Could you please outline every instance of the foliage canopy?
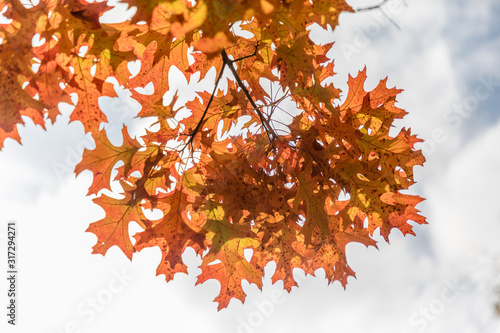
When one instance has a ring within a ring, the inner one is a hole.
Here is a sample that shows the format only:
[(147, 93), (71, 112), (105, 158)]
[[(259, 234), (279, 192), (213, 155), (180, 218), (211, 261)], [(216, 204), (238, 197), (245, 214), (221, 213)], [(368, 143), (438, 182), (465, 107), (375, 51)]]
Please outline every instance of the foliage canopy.
[[(169, 282), (177, 272), (188, 272), (181, 256), (188, 246), (203, 258), (197, 284), (213, 278), (220, 282), (219, 309), (226, 307), (231, 298), (246, 299), (240, 282), (245, 279), (261, 288), (265, 265), (273, 260), (276, 264), (272, 282), (282, 280), (287, 291), (297, 284), (291, 271), (301, 267), (308, 275), (323, 267), (329, 282), (340, 281), (343, 286), (354, 273), (347, 264), (345, 250), (347, 243), (354, 242), (377, 246), (371, 236), (377, 228), (386, 240), (394, 227), (404, 234), (413, 234), (409, 220), (422, 224), (425, 220), (415, 207), (422, 199), (417, 196), (400, 193), (414, 184), (413, 167), (426, 161), (421, 152), (413, 147), (419, 140), (404, 127), (394, 138), (389, 133), (393, 121), (404, 117), (406, 112), (395, 105), (399, 89), (388, 88), (384, 79), (370, 93), (364, 90), (366, 70), (348, 79), (348, 91), (343, 104), (339, 103), (340, 91), (327, 81), (334, 75), (333, 62), (327, 55), (333, 44), (317, 45), (310, 39), (308, 29), (315, 22), (325, 29), (336, 27), (341, 11), (353, 11), (344, 0), (196, 0), (122, 0), (137, 9), (131, 20), (115, 24), (104, 24), (98, 19), (111, 8), (106, 2), (90, 3), (83, 0), (42, 0), (35, 6), (26, 6), (17, 0), (0, 0), (0, 7), (11, 21), (0, 25), (0, 145), (7, 137), (19, 140), (17, 126), (25, 115), (41, 126), (56, 119), (61, 101), (72, 105), (71, 94), (78, 97), (70, 120), (82, 122), (86, 132), (91, 132), (96, 143), (95, 150), (85, 150), (82, 161), (76, 166), (76, 174), (89, 169), (94, 175), (88, 193), (105, 212), (105, 217), (89, 226), (88, 230), (98, 237), (92, 253), (105, 254), (110, 247), (118, 246), (130, 260), (134, 252), (157, 246), (162, 250), (162, 259), (157, 269)], [(116, 97), (110, 77), (114, 77), (142, 106), (139, 117), (154, 117), (157, 126), (139, 138), (132, 138), (123, 128), (123, 144), (118, 147), (111, 144), (100, 125), (108, 119), (98, 106), (99, 97)], [(198, 92), (198, 97), (180, 106), (175, 96), (171, 103), (164, 103), (164, 95), (170, 89), (168, 72), (172, 65), (177, 67), (189, 82), (197, 72), (202, 79), (214, 66), (218, 74), (212, 92)], [(123, 188), (123, 197), (118, 199), (102, 193), (116, 179)], [(155, 208), (164, 214), (158, 221), (146, 218), (143, 210)], [(129, 238), (129, 224), (136, 221), (144, 230)], [(132, 76), (127, 65), (137, 59), (141, 65), (138, 74)], [(281, 88), (281, 97), (273, 96), (265, 86), (270, 83)], [(141, 94), (137, 89), (153, 82), (153, 94)], [(224, 73), (230, 73), (226, 90), (219, 89)], [(301, 112), (287, 110), (284, 101), (292, 101)], [(35, 35), (40, 37), (41, 45), (34, 47), (32, 41)], [(251, 260), (245, 258), (244, 249), (252, 249)], [(112, 179), (112, 172), (121, 160), (117, 176)], [(275, 115), (280, 113), (289, 115), (289, 122)]]

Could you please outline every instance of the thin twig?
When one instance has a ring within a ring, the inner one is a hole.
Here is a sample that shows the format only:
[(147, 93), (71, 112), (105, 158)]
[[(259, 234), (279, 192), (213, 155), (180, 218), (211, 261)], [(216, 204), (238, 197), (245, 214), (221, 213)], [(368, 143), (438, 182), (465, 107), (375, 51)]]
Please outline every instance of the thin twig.
[(367, 7), (359, 8), (355, 8), (353, 9), (357, 12), (369, 11), (372, 10), (379, 9), (386, 3), (392, 0), (383, 0), (382, 2), (376, 5), (374, 5)]
[(190, 138), (186, 145), (187, 146), (191, 144), (192, 145), (194, 138), (203, 122), (204, 119), (207, 113), (211, 103), (217, 91), (218, 85), (223, 74), (226, 63), (224, 61), (221, 69), (220, 69), (214, 88), (213, 92), (210, 98), (202, 116), (200, 120), (197, 124), (197, 125), (193, 131), (190, 136)]
[[(380, 10), (385, 17), (399, 30), (401, 30), (400, 26), (394, 21), (383, 7), (383, 6), (391, 0), (384, 0), (380, 3), (372, 6), (360, 8), (354, 8), (355, 12), (360, 12), (376, 10)], [(403, 0), (405, 4), (406, 6), (406, 2)]]
[(253, 54), (245, 56), (235, 60), (231, 60), (224, 49), (222, 50), (221, 55), (223, 60), (223, 64), (220, 70), (211, 96), (206, 107), (202, 116), (191, 134), (189, 139), (185, 146), (186, 147), (193, 144), (193, 141), (195, 136), (199, 130), (205, 118), (211, 103), (212, 102), (217, 91), (218, 85), (222, 77), (225, 67), (228, 66), (238, 84), (243, 91), (248, 100), (258, 115), (269, 139), (271, 144), (274, 149), (274, 141), (278, 136), (274, 131), (266, 118), (265, 118), (252, 98), (248, 90), (243, 83), (240, 78), (232, 63), (257, 55), (258, 43), (255, 48), (255, 52)]
[[(268, 121), (264, 117), (262, 113), (252, 98), (248, 90), (242, 82), (233, 65), (233, 60), (229, 59), (227, 53), (223, 49), (222, 55), (224, 62), (228, 66), (236, 80), (238, 84), (243, 91), (245, 95), (254, 109), (257, 113), (264, 127), (272, 145), (274, 146), (273, 140), (278, 136), (274, 132)], [(269, 135), (272, 134), (272, 138), (271, 135)]]

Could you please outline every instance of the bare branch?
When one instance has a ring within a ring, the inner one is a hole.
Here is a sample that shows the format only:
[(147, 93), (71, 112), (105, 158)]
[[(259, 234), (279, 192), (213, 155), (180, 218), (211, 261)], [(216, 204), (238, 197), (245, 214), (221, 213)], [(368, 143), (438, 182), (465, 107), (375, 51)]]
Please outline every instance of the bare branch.
[(387, 19), (399, 30), (401, 30), (400, 26), (394, 21), (383, 7), (383, 6), (391, 0), (382, 0), (382, 2), (376, 5), (371, 6), (367, 7), (358, 8), (354, 8), (355, 12), (362, 12), (376, 10), (380, 10)]
[(230, 60), (227, 54), (224, 49), (222, 52), (222, 57), (224, 61), (224, 64), (228, 66), (236, 80), (238, 84), (243, 91), (248, 100), (254, 109), (257, 113), (266, 132), (272, 145), (274, 146), (273, 140), (277, 138), (277, 136), (266, 118), (265, 118), (252, 98), (248, 90), (245, 86), (241, 80), (234, 67), (233, 64), (236, 60)]
[(215, 84), (212, 94), (207, 104), (203, 114), (197, 125), (193, 131), (190, 135), (189, 141), (187, 142), (186, 146), (192, 144), (195, 136), (199, 130), (208, 111), (211, 103), (213, 99), (217, 92), (218, 85), (222, 77), (226, 63), (224, 62), (222, 67), (220, 70), (217, 78)]
[(386, 3), (392, 0), (382, 0), (382, 2), (376, 5), (368, 6), (370, 7), (357, 8), (353, 8), (355, 11), (356, 12), (371, 11), (369, 10), (381, 9), (382, 6)]

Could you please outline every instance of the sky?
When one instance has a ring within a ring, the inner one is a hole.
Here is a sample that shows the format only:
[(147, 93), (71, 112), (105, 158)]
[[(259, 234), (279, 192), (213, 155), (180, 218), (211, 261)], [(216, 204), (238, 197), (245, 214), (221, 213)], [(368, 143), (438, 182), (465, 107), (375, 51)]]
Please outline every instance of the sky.
[[(366, 66), (368, 77), (365, 90), (374, 88), (381, 79), (388, 77), (388, 86), (405, 89), (398, 99), (398, 106), (408, 111), (408, 116), (397, 122), (397, 128), (408, 127), (426, 142), (420, 145), (427, 159), (425, 166), (415, 168), (416, 183), (409, 192), (427, 198), (418, 207), (430, 224), (414, 226), (415, 236), (403, 237), (399, 231), (391, 232), (389, 245), (376, 234), (378, 249), (357, 244), (347, 245), (347, 259), (357, 278), (349, 278), (346, 290), (337, 282), (328, 286), (321, 270), (313, 278), (296, 271), (299, 286), (288, 295), (280, 282), (273, 285), (267, 275), (262, 293), (255, 285), (243, 284), (248, 295), (245, 304), (233, 300), (227, 309), (217, 312), (217, 304), (212, 301), (218, 293), (218, 283), (214, 281), (195, 286), (200, 260), (189, 250), (184, 254), (190, 274), (179, 274), (169, 283), (154, 273), (161, 256), (158, 249), (147, 249), (135, 255), (132, 263), (115, 246), (104, 256), (90, 254), (97, 237), (85, 231), (89, 223), (102, 218), (105, 213), (85, 194), (93, 179), (89, 171), (75, 177), (71, 170), (79, 162), (83, 148), (93, 148), (93, 142), (79, 123), (69, 123), (70, 109), (64, 109), (54, 125), (48, 125), (46, 131), (29, 121), (19, 128), (23, 146), (8, 139), (0, 156), (0, 271), (6, 272), (6, 234), (8, 221), (17, 221), (18, 237), (18, 326), (7, 325), (5, 313), (0, 315), (1, 332), (84, 333), (148, 331), (153, 332), (257, 333), (280, 332), (372, 332), (395, 333), (434, 332), (500, 332), (500, 319), (494, 314), (494, 304), (500, 297), (500, 208), (499, 201), (500, 139), (500, 2), (493, 0), (477, 2), (461, 0), (392, 0), (380, 11), (341, 15), (340, 24), (334, 31), (311, 31), (315, 39), (322, 42), (336, 41), (330, 56), (335, 59), (334, 84), (346, 92), (348, 74), (355, 76)], [(139, 108), (127, 91), (119, 91), (119, 99), (102, 99), (101, 106), (110, 119), (108, 134), (116, 144), (122, 122), (128, 124), (132, 134), (140, 134), (146, 124), (133, 119)], [(0, 280), (0, 302), (6, 314), (7, 279)], [(359, 8), (376, 3), (372, 0), (349, 0), (352, 7)], [(113, 113), (118, 106), (127, 112)], [(130, 232), (139, 231), (133, 225)]]

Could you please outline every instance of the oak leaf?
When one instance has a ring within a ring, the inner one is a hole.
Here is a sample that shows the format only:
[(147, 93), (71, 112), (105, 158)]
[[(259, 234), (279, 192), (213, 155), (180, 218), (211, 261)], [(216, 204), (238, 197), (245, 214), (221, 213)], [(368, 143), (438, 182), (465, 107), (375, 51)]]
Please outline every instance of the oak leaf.
[(110, 190), (111, 173), (117, 162), (122, 161), (124, 164), (124, 174), (127, 175), (131, 167), (132, 158), (138, 151), (142, 147), (137, 140), (130, 138), (125, 126), (122, 130), (123, 138), (123, 144), (119, 147), (114, 146), (108, 139), (104, 129), (94, 135), (96, 142), (96, 148), (93, 150), (85, 149), (82, 160), (75, 168), (75, 173), (78, 174), (85, 170), (89, 170), (93, 172), (93, 182), (89, 189), (88, 194), (96, 194), (99, 190), (104, 189)]

